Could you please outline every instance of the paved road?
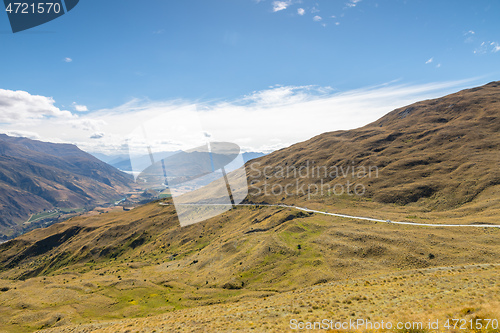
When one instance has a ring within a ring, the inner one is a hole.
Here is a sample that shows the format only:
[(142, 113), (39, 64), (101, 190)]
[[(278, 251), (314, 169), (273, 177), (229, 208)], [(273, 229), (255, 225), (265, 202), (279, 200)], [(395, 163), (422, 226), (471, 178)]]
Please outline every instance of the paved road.
[[(333, 216), (351, 219), (363, 220), (377, 222), (392, 224), (407, 225), (417, 226), (438, 227), (465, 227), (488, 228), (500, 228), (500, 225), (474, 224), (432, 224), (428, 223), (406, 222), (376, 219), (374, 218), (354, 216), (342, 214), (331, 213), (322, 211), (314, 210), (302, 207), (285, 205), (258, 204), (239, 204), (235, 206), (257, 206), (278, 207), (294, 209), (312, 213)], [(231, 206), (228, 204), (182, 204), (184, 205), (201, 206), (199, 205), (208, 206)], [(160, 205), (168, 206), (173, 204), (165, 203), (160, 203)]]
[(347, 218), (379, 222), (393, 224), (411, 225), (418, 226), (442, 227), (477, 227), (500, 228), (500, 225), (482, 225), (460, 224), (432, 224), (424, 223), (408, 222), (404, 222), (385, 220), (376, 219), (372, 218), (351, 216), (349, 215), (331, 213), (313, 210), (305, 208), (299, 207), (293, 207), (293, 208), (304, 211), (319, 214), (334, 216)]

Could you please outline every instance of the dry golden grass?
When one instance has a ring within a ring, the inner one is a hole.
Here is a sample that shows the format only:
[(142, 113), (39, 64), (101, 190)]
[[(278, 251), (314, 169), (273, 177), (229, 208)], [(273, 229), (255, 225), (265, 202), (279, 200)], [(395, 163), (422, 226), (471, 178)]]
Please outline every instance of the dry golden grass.
[[(112, 212), (74, 218), (48, 228), (34, 231), (0, 246), (0, 332), (27, 332), (49, 327), (55, 332), (230, 332), (234, 331), (279, 332), (288, 331), (290, 319), (305, 321), (358, 319), (396, 321), (496, 318), (500, 315), (498, 275), (500, 252), (499, 228), (396, 225), (306, 213), (291, 208), (256, 206), (239, 207), (207, 221), (181, 228), (173, 207), (161, 206), (156, 202), (125, 212)], [(396, 110), (374, 123), (357, 130), (327, 133), (257, 160), (261, 166), (302, 165), (308, 161), (324, 166), (373, 165), (380, 167), (380, 177), (331, 179), (332, 183), (361, 182), (368, 188), (365, 196), (333, 195), (263, 196), (249, 194), (248, 201), (292, 204), (322, 211), (375, 218), (436, 224), (500, 224), (500, 125), (499, 82)], [(286, 185), (290, 178), (254, 177), (249, 173), (253, 189), (269, 184)], [(299, 182), (311, 184), (311, 179), (300, 178)]]
[[(393, 275), (405, 271), (415, 300), (400, 298), (416, 306), (411, 316), (428, 314), (426, 307), (420, 306), (428, 300), (417, 295), (419, 291), (430, 295), (441, 289), (428, 288), (429, 281), (442, 281), (431, 277), (442, 272), (437, 267), (473, 265), (463, 271), (480, 289), (489, 287), (491, 269), (489, 263), (497, 263), (500, 256), (500, 230), (481, 228), (432, 228), (368, 222), (318, 215), (309, 215), (293, 209), (272, 207), (240, 207), (203, 223), (181, 228), (176, 223), (173, 208), (152, 203), (129, 212), (111, 213), (89, 218), (82, 217), (25, 235), (11, 246), (3, 245), (2, 261), (5, 265), (19, 254), (40, 249), (33, 245), (44, 239), (59, 239), (53, 235), (66, 235), (67, 230), (79, 230), (61, 244), (38, 255), (17, 261), (16, 266), (1, 273), (0, 287), (9, 289), (0, 293), (0, 306), (3, 313), (0, 327), (9, 332), (26, 332), (45, 327), (133, 317), (145, 317), (174, 311), (171, 317), (191, 313), (196, 316), (208, 306), (220, 303), (219, 311), (235, 307), (256, 306), (265, 298), (279, 300), (281, 295), (306, 294), (322, 285), (341, 296), (360, 294), (367, 280), (379, 294), (373, 301), (371, 318), (386, 316), (390, 313), (383, 309), (390, 300), (385, 297), (394, 291)], [(466, 294), (469, 306), (478, 307), (483, 301), (481, 294), (495, 295), (496, 285), (486, 293)], [(358, 311), (350, 306), (345, 309), (340, 306), (334, 313), (336, 317)], [(255, 329), (263, 331), (267, 321), (252, 317)], [(445, 285), (451, 290), (459, 285), (456, 281), (447, 279), (439, 288)], [(458, 276), (458, 268), (447, 272), (448, 276)], [(461, 296), (446, 302), (456, 306)], [(438, 306), (442, 301), (435, 296), (433, 302)], [(386, 286), (374, 277), (387, 280)], [(230, 323), (220, 321), (221, 328)], [(486, 265), (478, 271), (475, 265)], [(308, 286), (316, 286), (311, 289), (301, 289)], [(16, 279), (26, 276), (24, 281)]]
[[(367, 278), (324, 284), (252, 300), (226, 304), (205, 306), (175, 311), (167, 314), (140, 319), (133, 319), (50, 329), (44, 332), (232, 332), (292, 332), (290, 324), (293, 319), (305, 322), (314, 322), (329, 319), (339, 322), (361, 319), (373, 322), (388, 321), (395, 323), (420, 322), (426, 325), (439, 319), (441, 331), (458, 332), (472, 332), (472, 330), (444, 330), (444, 324), (447, 319), (499, 319), (500, 311), (500, 283), (497, 278), (500, 271), (500, 265), (473, 265), (403, 271), (395, 273), (383, 274)], [(499, 332), (496, 330), (475, 330), (475, 332)], [(433, 332), (434, 330), (423, 329), (413, 332)], [(364, 332), (375, 332), (378, 330), (367, 330)], [(311, 330), (316, 332), (325, 330)], [(346, 332), (356, 330), (342, 330)]]
[[(419, 102), (393, 111), (375, 122), (354, 130), (325, 133), (306, 141), (249, 162), (247, 171), (251, 189), (249, 199), (254, 202), (272, 202), (297, 203), (308, 199), (308, 194), (312, 193), (314, 198), (316, 187), (304, 194), (299, 189), (303, 184), (323, 186), (326, 192), (340, 184), (346, 191), (348, 181), (352, 188), (358, 184), (366, 189), (364, 196), (376, 202), (403, 205), (417, 205), (428, 210), (445, 210), (458, 207), (478, 197), (484, 191), (500, 183), (500, 101), (500, 82), (493, 82), (485, 86), (467, 90), (437, 99)], [(273, 185), (279, 190), (297, 181), (300, 185), (290, 187), (288, 193), (274, 195), (270, 192)], [(335, 167), (344, 169), (337, 174)], [(378, 172), (367, 172), (376, 167)], [(342, 193), (340, 186), (336, 193)], [(302, 168), (302, 178), (298, 172)], [(492, 203), (481, 202), (486, 206)], [(365, 172), (358, 173), (363, 167)], [(268, 185), (267, 196), (265, 189)]]

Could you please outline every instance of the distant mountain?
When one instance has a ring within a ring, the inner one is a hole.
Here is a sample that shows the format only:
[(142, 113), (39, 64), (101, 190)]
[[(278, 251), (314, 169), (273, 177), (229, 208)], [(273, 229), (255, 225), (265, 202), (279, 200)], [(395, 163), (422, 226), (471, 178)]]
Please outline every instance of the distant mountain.
[[(129, 154), (108, 155), (100, 153), (90, 153), (95, 157), (108, 164), (120, 170), (128, 172), (135, 171), (141, 171), (151, 165), (151, 158), (149, 155), (135, 156), (134, 159), (134, 165), (137, 170), (133, 170)], [(153, 157), (155, 161), (158, 161), (178, 153), (178, 150), (173, 152), (157, 152), (153, 153)]]
[(124, 160), (122, 159), (128, 158), (128, 154), (112, 155), (108, 155), (101, 153), (89, 153), (93, 156), (102, 161), (106, 163), (111, 164), (119, 160)]
[[(129, 172), (134, 171), (131, 164), (130, 158), (128, 154), (112, 155), (108, 155), (100, 153), (90, 153), (95, 157), (99, 159), (104, 162), (109, 164), (120, 170)], [(137, 171), (140, 171), (148, 167), (151, 163), (151, 159), (149, 155), (134, 157), (134, 161), (137, 165), (136, 166)], [(267, 155), (259, 152), (246, 152), (242, 154), (244, 162), (245, 163), (253, 159)], [(156, 161), (169, 157), (180, 152), (181, 151), (174, 151), (172, 152), (159, 152), (153, 154)]]
[(265, 153), (259, 152), (247, 152), (243, 153), (243, 159), (245, 163), (252, 160), (266, 155)]
[(55, 208), (81, 208), (103, 202), (107, 202), (119, 197), (121, 193), (128, 190), (132, 180), (131, 177), (89, 155), (73, 145), (67, 144), (56, 144), (8, 136), (0, 133), (0, 236), (11, 234), (13, 230), (17, 230), (20, 224), (26, 221), (30, 215)]

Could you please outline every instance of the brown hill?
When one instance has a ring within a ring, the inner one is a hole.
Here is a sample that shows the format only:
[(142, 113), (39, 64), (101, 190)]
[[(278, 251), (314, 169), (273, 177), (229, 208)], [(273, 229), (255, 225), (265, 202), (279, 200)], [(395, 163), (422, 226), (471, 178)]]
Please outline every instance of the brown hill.
[[(291, 202), (311, 199), (335, 200), (344, 189), (344, 196), (353, 195), (355, 188), (365, 198), (378, 202), (405, 205), (414, 203), (431, 208), (453, 208), (471, 201), (486, 189), (500, 185), (500, 82), (493, 82), (481, 87), (467, 90), (437, 99), (419, 102), (393, 111), (375, 122), (355, 130), (324, 133), (306, 141), (281, 150), (251, 162), (247, 167), (251, 188), (249, 200), (256, 202)], [(301, 184), (315, 184), (319, 187), (312, 186), (310, 191), (301, 192)], [(284, 193), (285, 186), (289, 185), (288, 193)], [(272, 194), (273, 186), (276, 194)], [(266, 166), (267, 172), (262, 171)]]
[(87, 154), (73, 145), (48, 143), (22, 138), (15, 138), (0, 134), (0, 235), (9, 235), (19, 229), (19, 224), (27, 220), (30, 215), (55, 208), (81, 208), (101, 202), (105, 202), (119, 197), (120, 193), (128, 189), (132, 179), (127, 175)]

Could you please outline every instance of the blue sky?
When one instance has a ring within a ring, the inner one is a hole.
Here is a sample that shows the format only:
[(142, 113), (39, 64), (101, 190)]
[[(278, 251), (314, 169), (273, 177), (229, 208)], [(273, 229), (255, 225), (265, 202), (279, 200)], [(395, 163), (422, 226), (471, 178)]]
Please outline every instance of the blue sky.
[[(93, 151), (104, 144), (97, 139), (114, 136), (115, 150), (123, 135), (109, 124), (111, 115), (149, 109), (151, 105), (176, 106), (196, 105), (227, 115), (229, 111), (219, 111), (225, 107), (238, 108), (251, 102), (253, 112), (260, 108), (273, 117), (281, 114), (274, 108), (321, 100), (326, 103), (344, 95), (358, 96), (357, 100), (373, 94), (374, 89), (391, 89), (399, 91), (389, 99), (379, 98), (373, 111), (365, 106), (364, 114), (345, 115), (350, 106), (345, 103), (342, 116), (350, 119), (338, 121), (338, 114), (325, 126), (309, 129), (301, 136), (262, 137), (259, 142), (248, 144), (247, 149), (273, 149), (290, 144), (327, 130), (339, 129), (340, 124), (350, 128), (372, 121), (400, 104), (426, 97), (435, 97), (467, 87), (499, 79), (500, 49), (500, 1), (336, 0), (321, 1), (221, 0), (176, 1), (158, 0), (139, 1), (125, 0), (82, 0), (75, 9), (58, 19), (36, 28), (15, 34), (11, 33), (6, 13), (0, 15), (1, 62), (0, 89), (4, 89), (4, 98), (13, 98), (13, 91), (27, 92), (26, 98), (45, 97), (46, 112), (33, 115), (33, 100), (17, 106), (23, 110), (1, 110), (4, 115), (25, 112), (28, 123), (14, 117), (2, 116), (0, 128), (4, 132), (23, 131), (47, 140), (74, 142)], [(54, 136), (55, 128), (43, 129), (67, 116), (83, 133)], [(251, 142), (252, 133), (245, 133), (245, 142)], [(219, 136), (238, 140), (227, 133)], [(240, 117), (248, 114), (234, 112)]]

